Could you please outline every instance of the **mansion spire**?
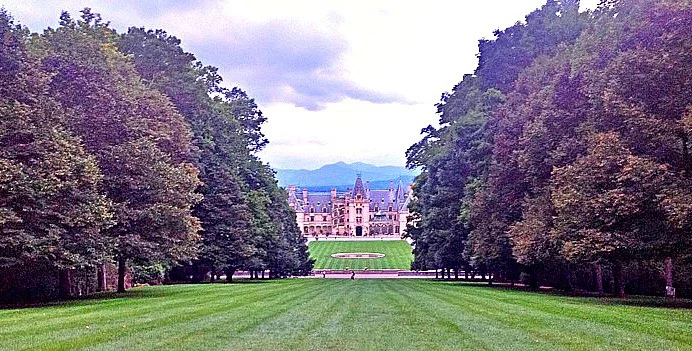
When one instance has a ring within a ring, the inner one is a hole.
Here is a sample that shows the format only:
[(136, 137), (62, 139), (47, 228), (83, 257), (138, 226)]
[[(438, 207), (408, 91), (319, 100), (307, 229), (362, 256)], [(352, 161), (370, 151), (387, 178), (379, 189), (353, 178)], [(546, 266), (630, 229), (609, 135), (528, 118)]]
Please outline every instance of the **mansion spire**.
[(409, 214), (407, 206), (410, 194), (405, 193), (401, 184), (397, 188), (395, 193), (392, 183), (388, 189), (371, 189), (368, 182), (364, 183), (359, 173), (353, 190), (348, 190), (344, 193), (340, 193), (334, 188), (329, 193), (309, 192), (307, 188), (302, 189), (302, 198), (300, 195), (301, 191), (294, 186), (290, 186), (288, 191), (289, 201), (296, 214), (296, 220), (299, 227), (305, 236), (355, 236), (402, 235), (406, 227)]
[(361, 195), (364, 197), (366, 193), (360, 174), (358, 174), (355, 184), (354, 191), (353, 190), (354, 195)]

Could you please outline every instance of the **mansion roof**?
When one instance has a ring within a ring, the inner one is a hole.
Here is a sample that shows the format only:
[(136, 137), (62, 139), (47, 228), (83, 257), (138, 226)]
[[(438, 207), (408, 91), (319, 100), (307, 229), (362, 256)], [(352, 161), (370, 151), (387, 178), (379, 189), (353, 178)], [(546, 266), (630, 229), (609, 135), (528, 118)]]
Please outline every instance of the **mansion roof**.
[(382, 210), (388, 210), (390, 205), (393, 211), (406, 211), (410, 198), (408, 189), (404, 187), (400, 180), (395, 190), (390, 184), (390, 189), (386, 190), (370, 190), (367, 184), (364, 186), (360, 177), (357, 177), (355, 184), (354, 189), (346, 192), (338, 193), (334, 190), (329, 193), (309, 193), (305, 188), (302, 193), (297, 193), (294, 186), (289, 187), (289, 202), (297, 211), (306, 212), (310, 212), (313, 208), (315, 213), (331, 213), (333, 210), (333, 206), (349, 202), (357, 195), (362, 195), (365, 202), (369, 204), (369, 211), (374, 212)]

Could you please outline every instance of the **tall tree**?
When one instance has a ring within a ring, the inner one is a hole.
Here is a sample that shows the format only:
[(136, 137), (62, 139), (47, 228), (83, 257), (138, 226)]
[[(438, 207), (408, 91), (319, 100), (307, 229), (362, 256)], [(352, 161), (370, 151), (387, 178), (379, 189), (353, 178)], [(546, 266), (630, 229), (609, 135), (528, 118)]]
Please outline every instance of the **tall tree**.
[(569, 260), (592, 262), (605, 261), (613, 264), (615, 277), (615, 293), (624, 296), (624, 282), (622, 274), (622, 264), (646, 253), (648, 244), (657, 239), (661, 229), (667, 227), (665, 217), (658, 203), (658, 197), (667, 177), (667, 167), (647, 159), (633, 155), (623, 144), (615, 133), (595, 134), (589, 142), (587, 154), (569, 165), (555, 169), (553, 183), (553, 201), (556, 213), (554, 230), (563, 243), (562, 252)]
[(0, 267), (13, 267), (47, 265), (60, 269), (60, 292), (63, 297), (71, 296), (70, 269), (93, 266), (103, 261), (112, 243), (101, 232), (111, 224), (111, 207), (105, 196), (99, 191), (102, 175), (94, 158), (86, 153), (80, 141), (65, 130), (64, 125), (69, 117), (62, 108), (48, 93), (49, 75), (41, 71), (39, 63), (27, 54), (28, 31), (13, 23), (12, 19), (5, 11), (0, 11), (0, 131)]
[(199, 222), (192, 214), (192, 206), (201, 199), (195, 191), (199, 184), (197, 170), (191, 163), (191, 133), (184, 119), (178, 114), (165, 96), (145, 86), (127, 57), (118, 51), (115, 45), (116, 33), (87, 8), (82, 11), (82, 19), (75, 21), (66, 13), (62, 13), (60, 26), (56, 29), (49, 29), (36, 41), (35, 53), (42, 60), (44, 69), (51, 73), (50, 93), (73, 113), (68, 123), (69, 128), (83, 139), (88, 150), (95, 155), (104, 174), (104, 190), (114, 205), (116, 225), (107, 231), (116, 241), (115, 254), (119, 268), (119, 291), (125, 291), (124, 280), (127, 260), (174, 260), (194, 256), (198, 240)]
[(294, 253), (307, 252), (302, 236), (294, 237), (296, 228), (294, 213), (288, 214), (286, 196), (276, 186), (273, 174), (252, 155), (268, 143), (261, 131), (261, 126), (266, 120), (254, 100), (239, 88), (228, 89), (221, 86), (222, 80), (215, 67), (205, 66), (183, 50), (178, 39), (160, 30), (154, 31), (141, 28), (131, 28), (118, 42), (119, 49), (134, 56), (134, 63), (146, 83), (168, 95), (192, 127), (197, 148), (196, 162), (201, 171), (203, 200), (194, 210), (202, 222), (203, 247), (195, 266), (205, 272), (224, 271), (229, 279), (238, 268), (260, 270), (266, 268), (283, 271), (283, 267), (299, 267), (292, 263)]

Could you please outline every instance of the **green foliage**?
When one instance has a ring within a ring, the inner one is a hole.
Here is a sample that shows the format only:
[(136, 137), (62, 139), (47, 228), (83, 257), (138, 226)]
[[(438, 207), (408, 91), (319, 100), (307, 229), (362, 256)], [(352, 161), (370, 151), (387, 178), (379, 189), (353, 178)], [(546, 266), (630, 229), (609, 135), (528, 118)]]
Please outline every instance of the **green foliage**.
[(40, 70), (40, 64), (25, 53), (26, 30), (14, 25), (8, 14), (0, 12), (0, 62), (3, 76), (0, 85), (0, 267), (40, 264), (47, 262), (57, 268), (66, 269), (93, 265), (104, 260), (112, 244), (101, 232), (111, 225), (112, 210), (109, 202), (100, 191), (102, 175), (94, 158), (86, 153), (79, 140), (62, 127), (67, 117), (64, 110), (47, 92), (49, 76)]
[[(36, 41), (36, 54), (43, 66), (52, 76), (49, 92), (66, 108), (72, 112), (67, 122), (69, 129), (83, 139), (88, 150), (95, 155), (104, 174), (104, 190), (113, 204), (116, 224), (106, 232), (115, 239), (115, 255), (123, 266), (127, 259), (174, 260), (194, 256), (199, 226), (197, 218), (192, 216), (192, 206), (201, 198), (195, 191), (199, 184), (195, 167), (190, 163), (191, 133), (188, 126), (165, 96), (145, 86), (131, 63), (115, 46), (117, 34), (100, 21), (100, 17), (84, 9), (81, 20), (75, 21), (63, 12), (60, 28), (46, 30)], [(125, 271), (120, 271), (121, 289)]]
[(254, 101), (240, 88), (227, 89), (220, 86), (222, 79), (215, 67), (204, 66), (192, 55), (181, 50), (179, 40), (162, 31), (148, 31), (142, 28), (130, 28), (127, 34), (121, 36), (117, 44), (122, 51), (133, 56), (134, 65), (147, 84), (170, 96), (174, 105), (180, 111), (192, 128), (197, 149), (196, 161), (203, 185), (201, 189), (204, 199), (195, 208), (195, 215), (200, 218), (202, 225), (202, 243), (198, 257), (191, 264), (200, 272), (225, 272), (228, 276), (238, 269), (257, 270), (270, 269), (275, 276), (310, 272), (311, 267), (304, 239), (297, 226), (294, 213), (288, 205), (286, 193), (277, 187), (272, 171), (253, 155), (268, 143), (259, 129), (266, 120)]
[(23, 264), (35, 262), (60, 269), (60, 285), (71, 295), (71, 269), (80, 268), (79, 276), (110, 260), (119, 262), (119, 290), (124, 290), (127, 261), (140, 267), (166, 267), (191, 260), (216, 272), (240, 269), (271, 269), (275, 276), (309, 272), (312, 263), (283, 191), (277, 187), (272, 171), (253, 155), (268, 143), (260, 128), (266, 120), (254, 100), (239, 88), (227, 89), (220, 85), (222, 80), (216, 67), (204, 66), (179, 47), (180, 41), (164, 32), (133, 28), (121, 36), (87, 7), (76, 20), (63, 11), (58, 28), (31, 35), (26, 29), (15, 25), (8, 13), (0, 12), (0, 181), (0, 268), (17, 269)]
[[(439, 104), (441, 128), (425, 130), (425, 138), (408, 150), (409, 165), (423, 167), (425, 173), (417, 179), (416, 198), (410, 209), (417, 214), (409, 230), (416, 243), (416, 262), (423, 266), (439, 266), (446, 246), (440, 243), (453, 243), (455, 235), (443, 234), (450, 230), (464, 242), (464, 255), (452, 254), (476, 267), (487, 266), (499, 274), (511, 274), (519, 263), (527, 272), (554, 275), (575, 273), (570, 263), (611, 263), (617, 286), (623, 262), (661, 260), (670, 257), (689, 257), (691, 253), (689, 190), (692, 163), (689, 154), (692, 45), (689, 35), (692, 9), (689, 2), (641, 0), (604, 1), (594, 12), (578, 13), (578, 3), (550, 1), (526, 17), (526, 21), (496, 33), (495, 39), (481, 41), (478, 67), (474, 76), (468, 76)], [(488, 88), (500, 90), (505, 96), (496, 103), (479, 104), (479, 95)], [(444, 214), (446, 210), (459, 213), (456, 223)], [(471, 129), (473, 121), (485, 121)], [(450, 187), (450, 178), (458, 183)]]

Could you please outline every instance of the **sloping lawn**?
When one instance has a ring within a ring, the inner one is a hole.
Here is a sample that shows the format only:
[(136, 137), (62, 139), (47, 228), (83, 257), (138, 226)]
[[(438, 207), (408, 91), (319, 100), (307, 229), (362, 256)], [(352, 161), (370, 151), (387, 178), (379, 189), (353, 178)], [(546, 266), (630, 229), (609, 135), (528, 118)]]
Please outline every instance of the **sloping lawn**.
[[(318, 270), (323, 269), (345, 269), (347, 268), (359, 270), (366, 268), (373, 270), (388, 269), (409, 270), (413, 257), (411, 247), (406, 241), (402, 240), (389, 241), (383, 240), (375, 240), (371, 241), (316, 241), (309, 244), (310, 257), (316, 260), (314, 269)], [(356, 253), (354, 252), (379, 253), (386, 254), (383, 258), (354, 259), (334, 258), (330, 255), (337, 253)]]
[(569, 298), (432, 281), (399, 279), (294, 279), (256, 283), (163, 286), (133, 289), (123, 297), (115, 299), (87, 300), (54, 306), (0, 311), (0, 350), (340, 350), (677, 350), (692, 350), (692, 310), (624, 306), (614, 300)]

